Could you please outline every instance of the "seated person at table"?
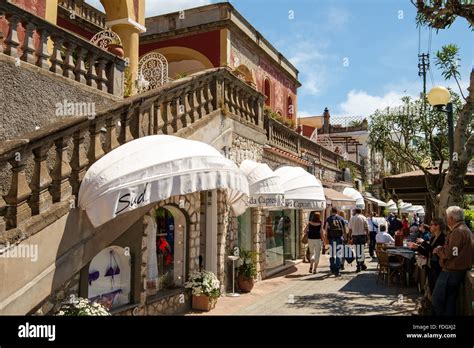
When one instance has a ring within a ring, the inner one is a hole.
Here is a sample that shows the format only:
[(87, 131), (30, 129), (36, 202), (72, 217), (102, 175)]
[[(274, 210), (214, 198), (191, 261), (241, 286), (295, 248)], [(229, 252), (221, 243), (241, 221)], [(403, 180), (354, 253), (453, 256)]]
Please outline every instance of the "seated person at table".
[(395, 240), (394, 239), (386, 230), (386, 225), (380, 225), (379, 229), (380, 231), (376, 236), (376, 242), (379, 243), (390, 244), (394, 244)]
[(443, 246), (445, 243), (445, 232), (446, 228), (443, 219), (436, 218), (432, 220), (430, 228), (432, 232), (432, 235), (429, 241), (427, 241), (421, 238), (417, 238), (416, 244), (412, 244), (410, 248), (417, 250), (419, 254), (427, 257), (428, 275), (428, 283), (431, 294), (434, 289), (434, 286), (439, 275), (441, 271), (441, 267), (439, 263), (439, 257), (431, 252), (438, 246)]
[(429, 241), (431, 237), (430, 228), (431, 227), (427, 224), (424, 223), (420, 225), (418, 233), (418, 239), (422, 239), (425, 241)]

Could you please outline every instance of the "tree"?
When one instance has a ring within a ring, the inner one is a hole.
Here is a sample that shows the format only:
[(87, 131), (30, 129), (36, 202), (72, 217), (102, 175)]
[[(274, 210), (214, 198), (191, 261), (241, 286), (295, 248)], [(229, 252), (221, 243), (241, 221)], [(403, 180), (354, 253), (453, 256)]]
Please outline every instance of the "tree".
[[(470, 82), (468, 89), (469, 93), (464, 99), (465, 103), (459, 114), (454, 133), (454, 148), (453, 152), (458, 154), (458, 161), (453, 161), (452, 165), (448, 173), (439, 196), (439, 205), (440, 213), (444, 214), (446, 208), (451, 205), (461, 205), (463, 200), (464, 180), (467, 170), (468, 164), (472, 159), (474, 148), (473, 119), (474, 97), (474, 69), (471, 69)], [(467, 20), (471, 29), (474, 30), (474, 5), (472, 0), (411, 0), (417, 9), (417, 24), (434, 28), (438, 30), (449, 28), (458, 16)], [(447, 79), (454, 78), (459, 87), (459, 80), (457, 50), (451, 46), (437, 55), (437, 64), (443, 71), (443, 76)]]
[[(384, 159), (392, 165), (392, 173), (409, 171), (415, 169), (421, 170), (425, 175), (426, 185), (430, 199), (435, 209), (435, 215), (439, 215), (440, 207), (439, 196), (443, 188), (447, 169), (444, 165), (449, 157), (447, 131), (447, 120), (445, 114), (438, 112), (432, 108), (425, 108), (423, 98), (414, 100), (409, 97), (402, 97), (402, 106), (378, 110), (372, 115), (369, 130), (369, 144), (373, 150), (383, 153)], [(453, 91), (454, 109), (454, 114), (457, 115), (461, 109), (461, 100)], [(434, 173), (432, 169), (435, 161), (439, 163)]]

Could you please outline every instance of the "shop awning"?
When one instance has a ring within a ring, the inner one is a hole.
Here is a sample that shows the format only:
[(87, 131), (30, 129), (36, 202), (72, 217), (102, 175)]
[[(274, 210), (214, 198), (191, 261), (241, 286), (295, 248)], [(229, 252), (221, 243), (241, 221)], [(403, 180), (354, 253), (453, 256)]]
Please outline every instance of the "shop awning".
[(365, 208), (365, 204), (364, 199), (361, 193), (353, 188), (348, 188), (350, 187), (343, 189), (343, 194), (352, 198), (356, 200), (356, 208), (363, 209)]
[(283, 166), (277, 169), (275, 172), (280, 178), (285, 194), (285, 207), (288, 209), (315, 210), (323, 210), (326, 206), (326, 200), (321, 182), (312, 175), (300, 167)]
[(324, 188), (324, 192), (326, 199), (327, 204), (330, 204), (331, 206), (341, 208), (345, 210), (346, 209), (352, 209), (356, 207), (356, 200), (337, 191), (330, 188)]
[(242, 204), (242, 200), (248, 196), (249, 190), (247, 178), (234, 162), (226, 158), (217, 150), (211, 146), (201, 142), (165, 135), (155, 135), (137, 139), (123, 145), (110, 152), (94, 163), (87, 172), (80, 187), (78, 200), (80, 207), (86, 211), (94, 227), (99, 226), (119, 215), (154, 202), (161, 201), (173, 196), (214, 189), (228, 189), (228, 204), (235, 208), (234, 212), (238, 215), (244, 212), (245, 208)]
[(387, 205), (386, 203), (371, 196), (365, 195), (364, 194), (364, 199), (365, 199), (379, 206), (380, 207), (385, 207)]
[(284, 192), (280, 178), (267, 164), (257, 162), (250, 160), (245, 160), (241, 163), (240, 168), (247, 177), (249, 185), (249, 191), (248, 206), (255, 207), (280, 207), (284, 206)]

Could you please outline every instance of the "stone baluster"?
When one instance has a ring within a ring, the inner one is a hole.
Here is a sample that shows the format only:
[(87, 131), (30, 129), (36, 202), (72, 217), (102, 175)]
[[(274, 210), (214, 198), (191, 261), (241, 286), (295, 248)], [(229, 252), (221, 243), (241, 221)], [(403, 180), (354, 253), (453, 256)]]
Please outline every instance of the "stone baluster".
[(119, 139), (119, 143), (122, 145), (134, 139), (134, 138), (131, 132), (130, 126), (130, 122), (133, 115), (133, 110), (124, 110), (126, 111), (122, 112), (120, 121), (121, 123), (120, 134)]
[(48, 39), (50, 34), (49, 33), (46, 29), (42, 29), (40, 33), (40, 39), (39, 48), (36, 54), (37, 58), (36, 65), (43, 69), (49, 69), (49, 63), (50, 55), (48, 51)]
[(105, 153), (102, 147), (101, 138), (100, 140), (101, 134), (101, 130), (104, 124), (103, 120), (96, 118), (91, 124), (89, 128), (89, 132), (90, 142), (88, 154), (87, 153), (89, 164), (91, 165), (97, 160), (101, 158)]
[(208, 113), (211, 113), (214, 109), (213, 102), (214, 98), (212, 89), (210, 84), (207, 80), (204, 86), (206, 99), (206, 109)]
[(242, 116), (242, 109), (241, 92), (236, 85), (235, 90), (235, 97), (236, 109), (235, 107), (236, 115), (238, 116)]
[(77, 199), (78, 194), (80, 185), (85, 174), (87, 165), (88, 165), (87, 154), (84, 144), (84, 136), (87, 130), (88, 129), (79, 129), (74, 133), (73, 138), (73, 151), (70, 164), (72, 169), (72, 172), (70, 177), (71, 181), (72, 191), (76, 198)]
[(4, 199), (7, 204), (5, 217), (6, 221), (6, 229), (14, 228), (18, 226), (20, 222), (24, 221), (30, 217), (31, 217), (31, 209), (27, 202), (28, 199), (31, 194), (31, 190), (27, 182), (25, 172), (25, 167), (27, 158), (26, 154), (17, 152), (12, 160), (9, 161), (12, 167), (12, 174), (10, 190)]
[(79, 47), (77, 51), (77, 57), (75, 66), (74, 70), (75, 76), (75, 80), (81, 83), (86, 83), (86, 74), (87, 72), (85, 66), (85, 58), (87, 54), (87, 50), (83, 47)]
[(229, 83), (228, 86), (230, 97), (230, 112), (235, 115), (236, 113), (236, 108), (237, 104), (236, 102), (235, 85)]
[(205, 116), (207, 112), (206, 111), (205, 105), (206, 103), (206, 99), (204, 91), (204, 87), (205, 88), (203, 83), (199, 83), (198, 91), (199, 101), (199, 109), (198, 107), (200, 118), (201, 118)]
[(97, 58), (98, 54), (92, 51), (90, 51), (88, 55), (88, 59), (89, 65), (87, 71), (86, 77), (87, 85), (88, 85), (94, 88), (98, 88), (98, 78), (96, 70), (96, 66)]
[(59, 75), (63, 75), (63, 65), (64, 63), (61, 54), (61, 50), (63, 46), (64, 39), (60, 36), (52, 35), (51, 37), (53, 41), (54, 45), (53, 46), (53, 53), (51, 59), (51, 66), (50, 71), (51, 71)]
[(197, 121), (200, 117), (199, 112), (199, 103), (198, 96), (197, 85), (193, 85), (191, 89), (190, 96), (191, 100), (190, 101), (190, 105), (191, 109), (190, 113), (191, 117), (191, 121), (193, 122)]
[(5, 45), (4, 54), (17, 58), (18, 56), (18, 48), (20, 44), (18, 36), (18, 32), (17, 27), (20, 20), (20, 17), (16, 15), (7, 15), (6, 18), (9, 23), (9, 29), (7, 37), (5, 41)]
[(69, 146), (68, 142), (70, 138), (65, 137), (61, 137), (55, 141), (55, 149), (56, 153), (54, 166), (52, 172), (52, 184), (50, 190), (52, 197), (54, 203), (62, 201), (71, 196), (72, 192), (72, 188), (69, 180), (71, 173), (71, 168), (68, 161), (67, 151)]
[(35, 64), (37, 59), (38, 58), (34, 55), (36, 50), (34, 46), (33, 35), (36, 28), (36, 26), (31, 22), (23, 22), (22, 25), (25, 29), (25, 35), (24, 37), (22, 49), (23, 53), (20, 59), (31, 64)]
[(114, 149), (121, 145), (120, 144), (117, 139), (117, 126), (115, 117), (110, 117), (106, 119), (106, 130), (105, 143), (104, 148), (105, 152), (109, 152)]
[(173, 134), (173, 128), (171, 123), (173, 118), (172, 113), (172, 101), (166, 100), (165, 102), (164, 100), (161, 109), (161, 116), (163, 121), (163, 125), (162, 130), (164, 134)]
[(71, 42), (65, 44), (66, 48), (66, 53), (65, 58), (63, 64), (63, 76), (64, 76), (71, 79), (75, 79), (74, 68), (75, 70), (75, 65), (73, 59), (73, 53), (74, 53), (77, 46), (77, 45)]
[(34, 170), (30, 186), (32, 193), (29, 200), (30, 207), (33, 215), (36, 215), (42, 213), (52, 205), (52, 198), (49, 191), (52, 180), (47, 167), (47, 157), (49, 149), (51, 148), (51, 144), (46, 143), (34, 149), (33, 148), (34, 160)]
[(183, 103), (184, 108), (184, 112), (185, 114), (183, 120), (183, 124), (186, 126), (190, 125), (194, 120), (194, 118), (193, 111), (191, 106), (192, 102), (192, 91), (189, 89), (187, 89), (184, 94), (183, 96), (184, 100), (184, 105)]
[(153, 110), (154, 110), (153, 114), (154, 122), (153, 120), (154, 126), (154, 134), (163, 134), (163, 127), (165, 123), (164, 118), (163, 120), (163, 115), (162, 111), (163, 107), (161, 98), (156, 99), (154, 102)]
[(171, 113), (171, 117), (172, 118), (167, 121), (171, 123), (173, 129), (173, 133), (174, 133), (183, 128), (183, 123), (181, 117), (184, 115), (183, 110), (184, 108), (182, 102), (182, 98), (180, 97), (174, 97), (171, 104), (171, 108), (172, 114)]
[(104, 92), (108, 91), (107, 81), (106, 70), (107, 60), (104, 58), (100, 57), (98, 60), (97, 75), (98, 89)]

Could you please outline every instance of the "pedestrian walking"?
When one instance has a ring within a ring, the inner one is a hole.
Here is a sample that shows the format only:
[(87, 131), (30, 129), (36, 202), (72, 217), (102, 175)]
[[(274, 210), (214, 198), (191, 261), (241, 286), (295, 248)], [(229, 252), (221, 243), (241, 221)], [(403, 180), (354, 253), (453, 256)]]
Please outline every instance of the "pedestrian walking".
[(343, 252), (341, 258), (341, 264), (340, 269), (341, 271), (345, 269), (346, 255), (346, 247), (349, 243), (348, 238), (348, 222), (345, 217), (345, 212), (341, 210), (337, 214), (343, 219), (344, 223), (344, 228), (342, 241), (343, 245)]
[(368, 219), (369, 236), (370, 240), (369, 241), (369, 253), (371, 257), (371, 258), (375, 258), (374, 251), (375, 253), (376, 241), (376, 236), (378, 232), (378, 224), (376, 220), (377, 215), (375, 212), (371, 212)]
[(310, 253), (310, 264), (309, 273), (317, 273), (317, 269), (319, 262), (321, 253), (322, 245), (322, 225), (319, 212), (315, 212), (312, 217), (307, 226), (308, 236), (308, 246)]
[(355, 209), (355, 215), (350, 219), (349, 224), (349, 238), (352, 239), (352, 242), (355, 246), (356, 259), (357, 263), (357, 268), (356, 272), (360, 272), (362, 270), (366, 270), (367, 266), (365, 264), (365, 255), (364, 253), (365, 245), (368, 239), (368, 225), (367, 218), (362, 214), (361, 209)]
[(342, 253), (342, 242), (344, 231), (344, 221), (341, 217), (337, 215), (337, 208), (333, 207), (331, 210), (331, 214), (326, 220), (324, 225), (324, 229), (329, 240), (330, 250), (330, 270), (336, 277), (340, 276), (340, 269)]
[(433, 255), (437, 255), (440, 259), (440, 263), (442, 270), (436, 282), (432, 296), (433, 314), (438, 315), (456, 315), (456, 304), (459, 290), (465, 277), (466, 271), (471, 269), (473, 253), (472, 233), (465, 223), (464, 216), (464, 210), (457, 206), (451, 206), (446, 210), (447, 222), (450, 231), (447, 235), (445, 246), (439, 246), (433, 250)]

